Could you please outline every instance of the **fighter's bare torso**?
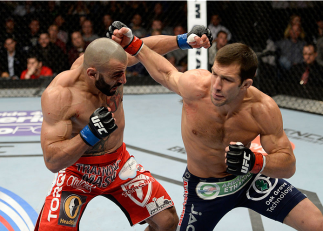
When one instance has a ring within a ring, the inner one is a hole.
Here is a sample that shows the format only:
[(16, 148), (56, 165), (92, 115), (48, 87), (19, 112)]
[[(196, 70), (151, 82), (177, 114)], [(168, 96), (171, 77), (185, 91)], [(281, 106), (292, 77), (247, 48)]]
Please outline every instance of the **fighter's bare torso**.
[(113, 113), (118, 127), (111, 135), (101, 140), (94, 146), (88, 149), (83, 156), (96, 155), (100, 155), (113, 152), (123, 144), (123, 134), (125, 123), (123, 105), (123, 86), (121, 85), (113, 96), (107, 96), (100, 92), (97, 94), (93, 94), (86, 90), (84, 82), (80, 76), (81, 76), (82, 67), (78, 67), (71, 70), (69, 70), (58, 75), (51, 83), (44, 93), (51, 95), (49, 98), (48, 104), (57, 104), (64, 105), (59, 108), (57, 107), (53, 107), (55, 111), (52, 119), (63, 121), (64, 120), (71, 125), (70, 137), (63, 137), (69, 139), (79, 134), (80, 131), (89, 123), (89, 119), (92, 113), (98, 108), (102, 106), (109, 107)]
[(260, 97), (267, 97), (252, 86), (248, 91), (248, 92), (241, 105), (234, 113), (228, 114), (221, 114), (215, 105), (211, 101), (211, 97), (207, 89), (204, 97), (194, 100), (184, 100), (182, 112), (182, 134), (183, 140), (187, 154), (188, 164), (188, 168), (191, 173), (202, 178), (215, 177), (223, 177), (227, 175), (226, 171), (225, 156), (225, 147), (229, 145), (232, 141), (237, 142), (241, 142), (246, 146), (250, 146), (252, 140), (262, 132), (260, 127), (253, 114), (253, 108), (258, 106), (262, 103)]

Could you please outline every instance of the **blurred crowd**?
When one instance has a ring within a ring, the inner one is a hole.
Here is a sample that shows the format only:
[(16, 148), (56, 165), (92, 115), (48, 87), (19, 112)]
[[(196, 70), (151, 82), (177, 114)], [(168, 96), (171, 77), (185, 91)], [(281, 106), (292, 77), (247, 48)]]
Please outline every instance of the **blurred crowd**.
[[(130, 27), (135, 35), (140, 38), (157, 35), (175, 35), (187, 33), (187, 7), (186, 2), (170, 1), (153, 2), (147, 1), (76, 1), (72, 2), (58, 1), (6, 1), (0, 3), (0, 32), (0, 79), (34, 79), (45, 76), (52, 76), (68, 69), (71, 65), (84, 51), (89, 43), (97, 38), (106, 36), (107, 30), (114, 20), (122, 21)], [(284, 22), (285, 30), (280, 36), (273, 36), (269, 33), (259, 42), (250, 34), (249, 45), (255, 49), (260, 60), (259, 71), (267, 73), (268, 78), (281, 81), (288, 79), (289, 83), (293, 83), (297, 85), (313, 85), (323, 87), (323, 16), (315, 18), (313, 33), (309, 34), (304, 29), (302, 17), (296, 13), (290, 13), (288, 21)], [(227, 44), (234, 42), (243, 42), (236, 27), (220, 18), (225, 12), (214, 12), (209, 5), (218, 3), (208, 2), (208, 22), (207, 26), (211, 31), (214, 39), (212, 47), (208, 50), (209, 54), (209, 70), (212, 65), (217, 51)], [(164, 56), (180, 71), (187, 71), (187, 51), (177, 50)], [(140, 63), (127, 69), (127, 75), (149, 75)], [(239, 12), (234, 20), (244, 17), (243, 12)], [(249, 25), (245, 24), (245, 28), (238, 28), (247, 32)], [(258, 42), (264, 45), (259, 49)]]

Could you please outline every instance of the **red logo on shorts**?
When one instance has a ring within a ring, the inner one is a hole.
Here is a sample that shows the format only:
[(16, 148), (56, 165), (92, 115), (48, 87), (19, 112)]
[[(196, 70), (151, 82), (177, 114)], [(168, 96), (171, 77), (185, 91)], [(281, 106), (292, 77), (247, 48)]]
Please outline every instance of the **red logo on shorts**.
[(137, 176), (137, 177), (121, 186), (124, 192), (122, 195), (128, 197), (139, 206), (144, 207), (147, 203), (151, 196), (152, 192), (152, 183), (154, 179), (150, 177), (143, 174), (142, 174)]

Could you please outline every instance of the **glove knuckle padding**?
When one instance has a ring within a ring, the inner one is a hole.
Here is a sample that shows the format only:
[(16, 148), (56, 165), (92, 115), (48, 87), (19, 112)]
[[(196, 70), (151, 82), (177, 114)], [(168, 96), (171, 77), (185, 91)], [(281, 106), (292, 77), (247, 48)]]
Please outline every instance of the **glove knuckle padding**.
[(229, 150), (227, 153), (227, 172), (236, 175), (243, 175), (248, 173), (253, 167), (255, 163), (255, 155), (249, 148), (245, 147), (242, 145), (229, 145)]
[(208, 37), (210, 44), (211, 47), (212, 45), (213, 38), (210, 30), (204, 26), (201, 25), (197, 25), (193, 27), (191, 31), (187, 34), (187, 38), (188, 37), (192, 34), (195, 34), (199, 36), (200, 37), (202, 37), (203, 34), (206, 34), (207, 38)]
[(110, 118), (105, 118), (103, 122), (105, 126), (105, 127), (110, 128), (111, 128), (115, 125), (114, 120), (113, 118), (108, 119)]
[(112, 25), (114, 28), (115, 29), (121, 29), (123, 27), (127, 27), (128, 28), (125, 24), (119, 21), (114, 21), (112, 24)]
[(107, 37), (112, 38), (113, 33), (115, 29), (121, 29), (122, 27), (126, 27), (128, 28), (125, 24), (119, 21), (114, 21), (109, 27), (107, 35)]
[(81, 137), (85, 143), (86, 143), (91, 146), (95, 145), (99, 140), (110, 135), (113, 131), (117, 129), (117, 126), (113, 117), (112, 118), (112, 114), (107, 108), (103, 107), (99, 107), (101, 108), (96, 109), (90, 117), (88, 125), (83, 128), (80, 133)]
[(193, 33), (201, 37), (206, 31), (206, 28), (205, 27), (200, 25), (196, 25), (196, 27), (195, 25), (189, 33), (188, 33), (187, 37), (189, 37), (189, 35), (193, 34)]

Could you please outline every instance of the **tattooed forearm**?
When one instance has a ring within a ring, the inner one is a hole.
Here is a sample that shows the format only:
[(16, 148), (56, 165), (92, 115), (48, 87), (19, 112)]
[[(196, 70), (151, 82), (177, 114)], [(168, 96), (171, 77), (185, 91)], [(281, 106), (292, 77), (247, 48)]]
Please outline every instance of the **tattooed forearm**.
[(110, 136), (110, 135), (102, 139), (95, 145), (90, 149), (85, 152), (85, 155), (89, 155), (94, 156), (102, 155), (106, 153), (106, 150), (105, 145), (108, 145), (108, 140)]

